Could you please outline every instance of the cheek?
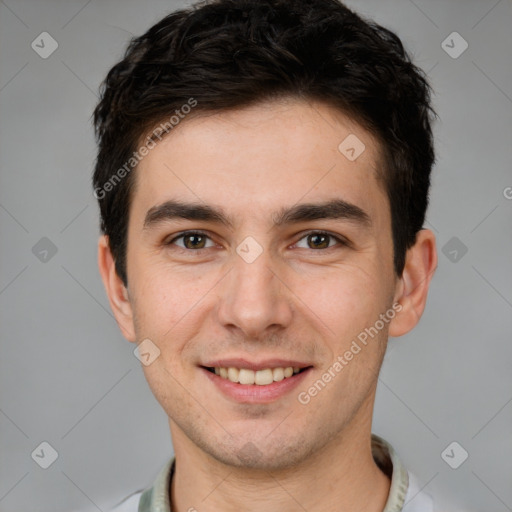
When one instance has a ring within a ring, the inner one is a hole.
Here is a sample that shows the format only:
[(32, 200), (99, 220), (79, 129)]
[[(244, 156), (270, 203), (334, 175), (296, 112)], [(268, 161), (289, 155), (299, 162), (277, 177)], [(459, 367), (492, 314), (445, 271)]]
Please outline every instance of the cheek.
[(200, 325), (197, 316), (200, 311), (198, 304), (204, 292), (196, 281), (194, 286), (190, 286), (190, 280), (184, 278), (178, 273), (147, 268), (134, 282), (138, 285), (136, 292), (137, 299), (133, 311), (136, 322), (138, 339), (149, 338), (158, 348), (160, 352), (154, 363), (142, 368), (146, 378), (157, 399), (166, 410), (170, 410), (168, 402), (174, 400), (182, 404), (186, 397), (178, 397), (181, 388), (175, 381), (181, 382), (185, 376), (183, 365), (190, 342), (196, 335)]
[(369, 320), (373, 319), (385, 302), (381, 296), (382, 292), (382, 283), (379, 283), (376, 276), (369, 273), (367, 269), (354, 266), (333, 269), (325, 275), (306, 281), (306, 292), (305, 301), (311, 308), (330, 328), (338, 336), (345, 337), (364, 327)]
[(145, 261), (138, 266), (141, 270), (132, 279), (135, 300), (134, 309), (134, 314), (140, 327), (144, 329), (144, 336), (162, 340), (170, 337), (177, 340), (182, 339), (176, 335), (178, 331), (183, 330), (189, 318), (193, 317), (194, 307), (201, 299), (205, 292), (205, 286), (204, 277), (187, 275), (164, 266)]

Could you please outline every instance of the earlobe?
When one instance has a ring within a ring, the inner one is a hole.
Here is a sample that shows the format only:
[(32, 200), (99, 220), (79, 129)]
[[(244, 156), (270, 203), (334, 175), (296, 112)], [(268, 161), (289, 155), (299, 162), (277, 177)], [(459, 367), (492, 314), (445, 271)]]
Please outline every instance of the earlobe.
[(405, 265), (402, 276), (397, 284), (395, 302), (399, 302), (402, 307), (401, 312), (390, 322), (389, 335), (395, 337), (401, 336), (414, 328), (419, 321), (424, 311), (431, 279), (437, 267), (437, 257), (435, 236), (431, 230), (423, 229), (417, 233), (416, 242), (407, 252)]
[(98, 245), (98, 265), (102, 280), (109, 300), (110, 306), (120, 329), (123, 335), (128, 341), (132, 342), (136, 341), (133, 318), (133, 312), (127, 289), (118, 275), (115, 268), (115, 262), (110, 249), (108, 238), (105, 234), (99, 238)]

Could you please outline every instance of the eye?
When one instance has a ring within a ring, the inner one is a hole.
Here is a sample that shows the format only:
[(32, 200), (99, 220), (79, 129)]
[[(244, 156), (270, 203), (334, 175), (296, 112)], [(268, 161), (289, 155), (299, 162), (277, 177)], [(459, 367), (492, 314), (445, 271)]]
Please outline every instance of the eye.
[[(164, 244), (168, 246), (175, 245), (184, 250), (188, 250), (199, 251), (203, 249), (214, 247), (215, 245), (209, 236), (205, 233), (201, 231), (185, 231)], [(303, 235), (299, 241), (306, 240), (307, 247), (301, 247), (297, 244), (294, 244), (300, 248), (313, 249), (331, 249), (337, 243), (331, 244), (332, 240), (336, 242), (341, 246), (349, 246), (348, 242), (339, 237), (323, 231), (313, 231)], [(181, 240), (181, 244), (176, 242)], [(206, 245), (209, 241), (211, 245)]]
[[(182, 233), (165, 244), (166, 245), (176, 245), (182, 249), (197, 250), (213, 247), (214, 243), (211, 241), (210, 237), (203, 232), (199, 231), (188, 231), (183, 233)], [(182, 239), (184, 245), (176, 244), (176, 241)], [(205, 245), (208, 239), (211, 243), (210, 247)]]
[(333, 235), (329, 233), (321, 231), (314, 231), (306, 234), (299, 240), (307, 239), (308, 247), (302, 247), (300, 248), (321, 249), (328, 249), (334, 246), (329, 244), (331, 240), (335, 240), (339, 245), (344, 246), (348, 246), (347, 242), (341, 238)]

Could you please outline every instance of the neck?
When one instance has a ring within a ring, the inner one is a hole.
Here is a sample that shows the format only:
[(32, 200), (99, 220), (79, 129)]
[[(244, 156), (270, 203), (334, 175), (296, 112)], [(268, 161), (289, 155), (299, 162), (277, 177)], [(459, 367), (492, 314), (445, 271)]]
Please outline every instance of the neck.
[(323, 448), (293, 467), (273, 472), (228, 466), (212, 457), (194, 444), (174, 422), (170, 421), (176, 459), (176, 466), (171, 488), (171, 504), (173, 512), (202, 512), (251, 510), (251, 512), (294, 512), (305, 509), (309, 512), (349, 511), (382, 512), (389, 494), (390, 480), (379, 468), (373, 458), (371, 450), (371, 406), (363, 424), (355, 418), (341, 434), (325, 444)]

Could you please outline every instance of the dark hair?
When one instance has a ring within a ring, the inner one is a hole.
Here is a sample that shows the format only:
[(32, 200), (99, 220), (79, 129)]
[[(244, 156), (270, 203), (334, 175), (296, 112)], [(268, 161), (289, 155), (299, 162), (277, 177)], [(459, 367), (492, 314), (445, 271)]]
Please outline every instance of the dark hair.
[[(397, 35), (372, 21), (364, 19), (336, 0), (213, 0), (171, 13), (142, 35), (131, 40), (122, 60), (111, 69), (101, 87), (101, 99), (94, 112), (94, 122), (99, 149), (92, 183), (100, 206), (102, 232), (107, 234), (119, 277), (127, 286), (126, 257), (129, 208), (134, 189), (134, 173), (130, 172), (140, 158), (138, 150), (150, 144), (149, 134), (159, 123), (185, 110), (184, 106), (195, 104), (190, 116), (242, 107), (265, 100), (292, 97), (321, 101), (338, 109), (371, 133), (379, 141), (382, 159), (379, 177), (383, 182), (390, 204), (394, 253), (394, 270), (399, 277), (403, 271), (406, 252), (415, 242), (417, 232), (422, 228), (428, 203), (431, 169), (435, 160), (431, 122), (435, 113), (430, 103), (430, 86), (423, 71), (414, 65)], [(174, 123), (166, 123), (167, 128), (159, 131), (169, 131)]]

